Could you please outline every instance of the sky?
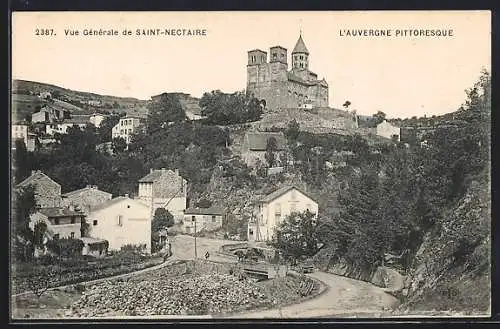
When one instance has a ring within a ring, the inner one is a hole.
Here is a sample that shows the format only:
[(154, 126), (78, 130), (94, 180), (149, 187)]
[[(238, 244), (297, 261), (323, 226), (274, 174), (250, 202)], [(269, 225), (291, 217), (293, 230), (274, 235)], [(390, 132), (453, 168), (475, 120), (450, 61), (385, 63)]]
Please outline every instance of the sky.
[[(288, 49), (288, 61), (291, 65), (290, 54), (301, 32), (309, 53), (309, 68), (329, 83), (329, 106), (340, 108), (348, 99), (359, 114), (371, 115), (381, 109), (389, 118), (444, 114), (456, 110), (466, 99), (465, 91), (478, 80), (482, 68), (489, 70), (491, 59), (491, 20), (489, 11), (381, 12), (286, 12), (14, 12), (12, 19), (12, 78), (50, 83), (70, 89), (108, 95), (146, 99), (163, 92), (185, 92), (197, 97), (216, 89), (228, 92), (246, 89), (247, 51), (256, 48), (268, 51), (271, 46), (280, 45)], [(135, 36), (136, 29), (206, 29), (206, 36)], [(397, 29), (426, 29), (453, 30), (453, 37), (396, 37)], [(347, 30), (355, 29), (391, 30), (392, 36), (345, 36)], [(118, 36), (82, 36), (84, 29), (114, 29), (120, 32)], [(36, 35), (36, 29), (52, 29), (56, 35)], [(79, 36), (66, 36), (65, 30), (80, 30)], [(132, 30), (133, 35), (125, 36), (121, 34), (124, 29)]]

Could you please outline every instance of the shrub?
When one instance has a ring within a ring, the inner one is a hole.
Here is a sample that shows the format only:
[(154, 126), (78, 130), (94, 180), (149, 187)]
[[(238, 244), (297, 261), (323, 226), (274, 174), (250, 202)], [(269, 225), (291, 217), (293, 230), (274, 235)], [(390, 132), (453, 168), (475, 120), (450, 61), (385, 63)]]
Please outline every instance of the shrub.
[(77, 239), (67, 238), (62, 238), (60, 239), (53, 239), (48, 241), (46, 247), (47, 245), (48, 250), (55, 254), (59, 256), (66, 257), (70, 257), (72, 258), (81, 256), (82, 250), (84, 246), (83, 241)]

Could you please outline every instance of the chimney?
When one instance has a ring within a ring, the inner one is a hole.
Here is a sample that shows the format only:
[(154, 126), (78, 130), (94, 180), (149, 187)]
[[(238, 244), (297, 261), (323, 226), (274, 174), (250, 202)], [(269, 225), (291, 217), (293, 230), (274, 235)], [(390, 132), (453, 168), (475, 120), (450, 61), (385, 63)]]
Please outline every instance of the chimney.
[(86, 185), (86, 187), (87, 189), (92, 188), (92, 185)]
[(152, 167), (150, 170), (150, 173), (154, 173), (152, 172), (154, 171)]
[(176, 175), (179, 175), (179, 169), (175, 169), (174, 171)]
[(127, 198), (129, 198), (129, 194), (127, 192), (124, 196)]

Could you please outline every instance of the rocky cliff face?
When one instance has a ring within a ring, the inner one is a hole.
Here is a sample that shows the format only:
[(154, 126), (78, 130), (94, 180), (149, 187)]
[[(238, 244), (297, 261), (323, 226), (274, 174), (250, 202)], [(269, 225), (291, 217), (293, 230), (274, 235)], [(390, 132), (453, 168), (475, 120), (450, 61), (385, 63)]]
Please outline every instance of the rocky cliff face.
[(434, 230), (427, 233), (423, 242), (415, 257), (413, 265), (408, 274), (407, 286), (403, 293), (404, 301), (400, 308), (401, 311), (421, 311), (439, 310), (467, 311), (476, 314), (490, 313), (490, 275), (491, 269), (490, 244), (491, 199), (489, 184), (474, 181), (465, 195), (447, 214)]

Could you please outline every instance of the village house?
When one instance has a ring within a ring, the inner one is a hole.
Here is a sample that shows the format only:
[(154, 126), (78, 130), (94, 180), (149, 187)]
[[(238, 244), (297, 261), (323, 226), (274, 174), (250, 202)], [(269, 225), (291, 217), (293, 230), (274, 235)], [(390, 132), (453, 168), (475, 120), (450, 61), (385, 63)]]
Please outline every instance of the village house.
[(94, 185), (88, 185), (81, 189), (76, 190), (62, 194), (63, 204), (70, 206), (77, 206), (87, 215), (89, 215), (90, 209), (92, 207), (105, 202), (112, 199), (112, 194), (98, 189), (98, 187)]
[(16, 188), (23, 188), (32, 185), (34, 188), (36, 205), (41, 208), (52, 207), (60, 207), (62, 203), (61, 194), (61, 185), (56, 182), (42, 172), (37, 170), (36, 171), (32, 171), (31, 175), (16, 186)]
[(95, 127), (99, 128), (102, 122), (107, 116), (103, 114), (97, 113), (93, 113), (89, 118), (89, 122), (93, 124)]
[(142, 117), (127, 115), (119, 120), (118, 124), (112, 128), (112, 138), (123, 138), (128, 145), (131, 141), (131, 138), (133, 134), (143, 129)]
[(138, 199), (145, 204), (150, 207), (153, 215), (157, 208), (164, 208), (170, 212), (174, 217), (174, 219), (177, 223), (184, 218), (184, 210), (186, 209), (187, 199), (187, 180), (182, 177), (177, 169), (174, 171), (163, 168), (159, 170), (155, 170), (151, 169), (149, 174), (139, 180)]
[(384, 137), (390, 139), (395, 139), (400, 142), (401, 129), (384, 120), (384, 121), (377, 125), (376, 130), (376, 134), (379, 136)]
[(184, 218), (182, 227), (184, 233), (191, 234), (202, 231), (213, 231), (218, 229), (222, 227), (222, 223), (224, 215), (224, 213), (221, 209), (214, 207), (208, 208), (189, 208), (185, 210), (184, 214)]
[(108, 244), (107, 240), (94, 238), (92, 237), (82, 237), (78, 239), (80, 240), (84, 243), (84, 247), (82, 249), (82, 255), (87, 255), (99, 258), (105, 257), (108, 251)]
[(317, 216), (318, 212), (318, 203), (303, 190), (294, 186), (286, 186), (279, 189), (259, 200), (258, 205), (255, 210), (256, 214), (254, 219), (249, 221), (248, 228), (248, 241), (268, 241), (272, 239), (276, 226), (280, 223), (293, 212), (302, 212), (308, 210)]
[(35, 149), (36, 134), (29, 131), (29, 124), (26, 122), (20, 122), (11, 125), (12, 141), (12, 149), (15, 149), (15, 140), (22, 140), (24, 143), (27, 151), (33, 152)]
[(114, 198), (99, 204), (90, 208), (90, 213), (88, 217), (89, 229), (89, 236), (96, 239), (103, 239), (109, 241), (109, 250), (119, 250), (126, 245), (145, 245), (147, 253), (151, 251), (151, 220), (152, 220), (150, 208), (146, 205), (136, 200), (129, 198), (128, 195)]
[(70, 117), (70, 111), (58, 108), (48, 105), (46, 105), (38, 111), (31, 114), (31, 123), (52, 123), (56, 122), (61, 121)]
[(54, 135), (56, 133), (62, 134), (66, 134), (68, 132), (68, 128), (75, 126), (79, 127), (80, 129), (84, 129), (87, 125), (89, 122), (89, 116), (75, 116), (69, 119), (65, 119), (61, 122), (57, 123), (51, 123), (46, 125), (46, 134), (50, 135)]
[(247, 132), (244, 137), (242, 144), (241, 153), (242, 160), (250, 167), (254, 167), (258, 163), (267, 164), (265, 156), (269, 140), (273, 138), (276, 142), (276, 146), (275, 155), (276, 162), (275, 166), (284, 165), (280, 163), (281, 155), (285, 152), (286, 146), (286, 138), (282, 132)]
[(31, 215), (30, 218), (29, 226), (33, 231), (37, 222), (44, 222), (47, 226), (47, 234), (51, 239), (66, 238), (72, 238), (79, 239), (82, 235), (81, 229), (82, 225), (85, 221), (85, 216), (82, 212), (78, 211), (71, 207), (51, 207), (47, 208), (41, 208)]

